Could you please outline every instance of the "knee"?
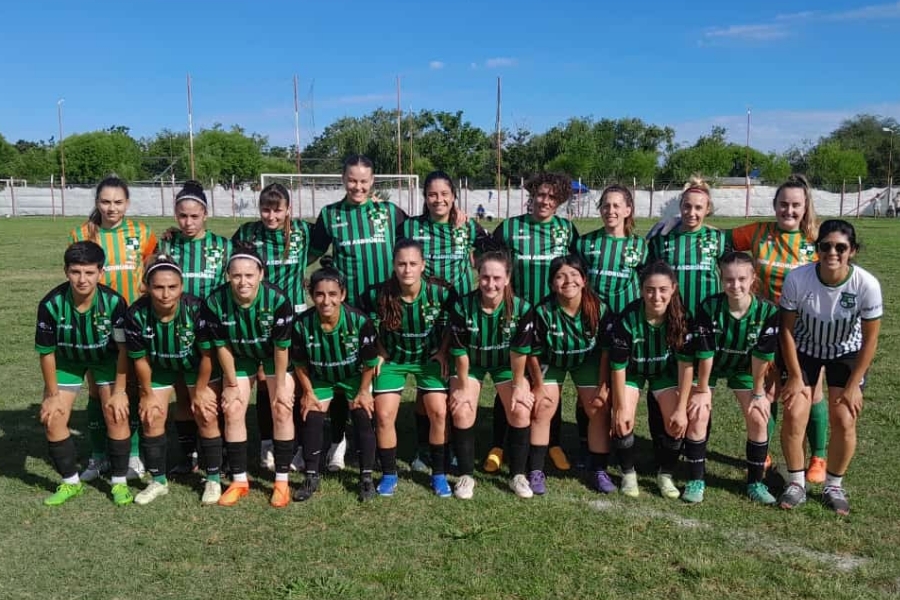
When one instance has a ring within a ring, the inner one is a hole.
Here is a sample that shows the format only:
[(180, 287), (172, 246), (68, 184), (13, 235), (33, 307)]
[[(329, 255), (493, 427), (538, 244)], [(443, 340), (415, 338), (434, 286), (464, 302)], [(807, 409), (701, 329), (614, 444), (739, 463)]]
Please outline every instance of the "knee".
[(510, 425), (517, 428), (521, 428), (529, 426), (531, 422), (531, 411), (520, 406), (518, 406), (508, 414), (508, 418)]
[(463, 406), (455, 411), (452, 416), (453, 424), (457, 427), (463, 429), (467, 429), (473, 425), (474, 425), (476, 414), (472, 409), (467, 406)]
[(293, 422), (293, 407), (289, 407), (277, 402), (273, 407), (272, 414), (274, 423), (282, 423)]
[(443, 423), (446, 419), (447, 413), (447, 405), (445, 401), (441, 403), (435, 403), (426, 407), (426, 413), (431, 422)]
[(855, 432), (856, 420), (844, 404), (839, 404), (831, 409), (829, 416), (830, 425), (836, 434), (844, 435), (848, 432)]
[(231, 403), (222, 411), (226, 421), (230, 423), (243, 420), (245, 416), (245, 406), (241, 401), (236, 401)]
[(541, 422), (549, 421), (556, 412), (557, 402), (545, 397), (546, 398), (536, 399), (535, 415), (537, 420)]

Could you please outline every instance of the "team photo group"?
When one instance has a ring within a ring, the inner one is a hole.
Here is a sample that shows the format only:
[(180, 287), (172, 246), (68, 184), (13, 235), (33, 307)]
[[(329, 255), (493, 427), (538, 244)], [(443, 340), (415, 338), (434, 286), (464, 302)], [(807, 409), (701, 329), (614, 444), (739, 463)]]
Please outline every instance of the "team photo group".
[[(868, 370), (875, 356), (883, 308), (880, 282), (853, 261), (860, 247), (853, 224), (841, 219), (817, 220), (811, 188), (802, 175), (792, 175), (776, 189), (771, 217), (729, 230), (708, 226), (716, 192), (700, 177), (691, 178), (680, 193), (679, 217), (660, 222), (646, 237), (636, 235), (632, 191), (621, 184), (604, 188), (599, 200), (601, 228), (581, 235), (559, 210), (572, 196), (572, 181), (561, 174), (539, 173), (526, 182), (527, 213), (506, 219), (489, 232), (462, 211), (452, 177), (438, 170), (424, 178), (424, 212), (415, 217), (374, 195), (374, 164), (356, 154), (343, 161), (344, 199), (324, 207), (313, 224), (292, 217), (290, 192), (276, 182), (259, 191), (259, 219), (240, 226), (229, 240), (206, 229), (207, 198), (200, 183), (188, 181), (175, 197), (176, 227), (159, 234), (128, 216), (129, 186), (114, 176), (99, 182), (90, 219), (72, 232), (63, 258), (65, 279), (38, 304), (35, 343), (44, 383), (40, 419), (47, 435), (49, 458), (63, 482), (43, 503), (56, 507), (84, 493), (87, 482), (108, 476), (115, 505), (147, 504), (169, 494), (172, 473), (202, 472), (201, 504), (234, 505), (250, 493), (248, 439), (259, 439), (259, 469), (274, 471), (274, 484), (262, 484), (273, 508), (315, 498), (323, 473), (359, 463), (358, 500), (403, 493), (398, 468), (398, 415), (409, 375), (415, 379), (415, 470), (429, 472), (433, 494), (467, 500), (475, 497), (475, 470), (506, 474), (511, 492), (520, 499), (552, 493), (553, 479), (544, 473), (581, 468), (596, 493), (638, 497), (636, 415), (645, 388), (656, 489), (666, 499), (702, 503), (715, 386), (728, 386), (746, 422), (746, 495), (749, 502), (791, 509), (806, 502), (809, 490), (838, 515), (851, 511), (842, 481), (853, 458)], [(562, 388), (568, 375), (575, 388), (579, 448), (562, 449)], [(82, 470), (70, 423), (77, 396), (86, 383), (89, 457)], [(490, 443), (476, 449), (475, 421), (490, 419)], [(786, 482), (782, 489), (769, 489), (765, 473), (776, 461)], [(494, 407), (478, 407), (483, 385), (495, 389)], [(169, 428), (178, 436), (179, 458), (169, 461)], [(247, 411), (255, 394), (256, 432), (248, 433)], [(768, 445), (778, 434), (782, 456), (773, 461)]]

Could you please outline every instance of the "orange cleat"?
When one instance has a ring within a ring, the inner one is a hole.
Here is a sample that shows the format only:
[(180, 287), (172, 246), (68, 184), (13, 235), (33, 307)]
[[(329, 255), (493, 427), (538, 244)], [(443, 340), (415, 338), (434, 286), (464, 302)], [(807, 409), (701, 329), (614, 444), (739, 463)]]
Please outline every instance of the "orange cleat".
[(571, 465), (562, 447), (558, 446), (554, 446), (549, 449), (549, 457), (558, 471), (567, 471), (571, 469)]
[(234, 506), (240, 499), (249, 494), (249, 482), (233, 482), (222, 495), (218, 502), (219, 506)]
[(826, 476), (826, 469), (827, 465), (825, 459), (819, 457), (813, 456), (810, 460), (806, 475), (807, 482), (814, 484), (819, 484), (824, 483)]
[(503, 449), (499, 447), (492, 447), (483, 465), (484, 471), (488, 473), (494, 473), (500, 470), (503, 460)]
[(275, 508), (283, 508), (289, 505), (291, 501), (291, 494), (288, 482), (284, 481), (275, 481), (273, 491), (270, 500), (270, 505)]

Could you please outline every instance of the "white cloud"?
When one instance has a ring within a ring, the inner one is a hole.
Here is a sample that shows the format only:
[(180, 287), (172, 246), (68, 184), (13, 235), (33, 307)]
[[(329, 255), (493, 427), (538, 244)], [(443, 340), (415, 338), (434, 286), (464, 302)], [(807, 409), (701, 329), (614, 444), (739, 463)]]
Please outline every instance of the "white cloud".
[(442, 69), (445, 65), (445, 63), (441, 61), (435, 60), (429, 62), (429, 68), (433, 70), (438, 70)]
[(517, 65), (517, 59), (509, 57), (496, 57), (487, 59), (484, 64), (485, 68), (495, 68), (512, 67)]
[(775, 23), (771, 24), (743, 25), (733, 25), (725, 27), (719, 27), (710, 29), (705, 32), (706, 38), (720, 38), (735, 39), (753, 41), (762, 41), (783, 38), (789, 35), (788, 29), (782, 23)]

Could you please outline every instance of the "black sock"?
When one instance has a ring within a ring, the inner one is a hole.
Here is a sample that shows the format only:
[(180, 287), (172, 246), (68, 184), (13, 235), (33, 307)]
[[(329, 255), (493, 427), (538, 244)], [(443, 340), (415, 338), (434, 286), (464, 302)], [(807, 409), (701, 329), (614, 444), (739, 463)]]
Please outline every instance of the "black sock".
[(197, 451), (197, 438), (198, 428), (195, 420), (185, 420), (187, 421), (175, 420), (175, 427), (179, 446), (185, 458), (189, 460), (192, 454)]
[(452, 426), (452, 440), (455, 453), (457, 458), (459, 475), (472, 475), (474, 471), (474, 459), (475, 451), (474, 447), (475, 431), (475, 427), (470, 427), (466, 429), (462, 429)]
[(557, 404), (556, 411), (551, 419), (550, 428), (550, 437), (549, 446), (553, 447), (557, 446), (561, 446), (562, 424), (562, 403), (560, 400)]
[(290, 466), (294, 452), (294, 439), (284, 440), (277, 439), (273, 441), (273, 452), (275, 464), (275, 473), (290, 473)]
[(707, 442), (705, 439), (698, 441), (685, 438), (683, 445), (683, 451), (685, 459), (688, 464), (688, 480), (703, 480), (705, 477), (706, 451)]
[(575, 415), (576, 419), (576, 423), (579, 441), (582, 445), (586, 444), (588, 437), (589, 419), (582, 404), (579, 401), (576, 406), (576, 410)]
[(140, 441), (140, 447), (146, 470), (154, 478), (166, 475), (167, 435), (164, 433), (158, 436), (148, 437), (142, 434)]
[(514, 476), (525, 473), (528, 459), (529, 449), (530, 426), (519, 428), (511, 426), (508, 428), (509, 454), (509, 466), (510, 474)]
[(448, 467), (445, 462), (445, 460), (449, 463), (449, 452), (446, 453), (447, 445), (443, 444), (430, 444), (429, 446), (431, 459), (432, 471), (432, 475), (444, 474), (448, 471)]
[(303, 449), (303, 453), (305, 465), (305, 472), (309, 474), (313, 473), (319, 474), (324, 434), (324, 428), (325, 412), (311, 411), (307, 413), (302, 430), (302, 435), (304, 442)]
[(495, 395), (492, 416), (492, 447), (504, 448), (508, 426), (509, 428), (505, 410), (498, 394)]
[(272, 440), (274, 428), (270, 397), (268, 391), (267, 384), (264, 382), (257, 381), (256, 406), (257, 423), (260, 440)]
[(544, 470), (548, 448), (548, 445), (539, 445), (531, 444), (529, 452), (529, 470), (545, 471)]
[(223, 455), (223, 442), (222, 437), (218, 436), (213, 438), (208, 438), (200, 437), (199, 443), (200, 447), (199, 454), (199, 462), (202, 469), (204, 469), (208, 476), (219, 475), (222, 463)]
[(328, 413), (331, 420), (331, 439), (332, 443), (340, 443), (344, 438), (346, 430), (346, 425), (349, 414), (349, 405), (346, 398), (346, 393), (339, 388), (334, 390), (334, 397), (329, 406)]
[(115, 440), (107, 438), (108, 455), (110, 464), (110, 475), (113, 477), (125, 477), (128, 472), (128, 467), (131, 445), (131, 440), (128, 438), (121, 440)]
[(762, 442), (754, 442), (747, 439), (746, 446), (747, 470), (747, 484), (761, 482), (764, 477), (765, 463), (768, 452), (768, 441)]
[(364, 409), (360, 408), (350, 411), (350, 415), (353, 425), (359, 456), (360, 473), (364, 475), (372, 472), (374, 468), (376, 449), (376, 438), (371, 419)]
[(659, 471), (663, 473), (674, 475), (681, 452), (683, 444), (683, 438), (679, 439), (674, 438), (665, 433), (658, 440), (659, 449), (657, 453), (657, 460)]
[(302, 393), (298, 391), (295, 395), (295, 401), (293, 411), (293, 419), (295, 435), (295, 446), (303, 446), (303, 437), (302, 400)]
[(75, 443), (71, 435), (63, 440), (52, 442), (48, 442), (49, 455), (54, 468), (61, 477), (65, 478), (74, 477), (77, 473), (76, 456), (77, 452)]
[(659, 463), (662, 450), (659, 441), (665, 433), (665, 427), (658, 402), (652, 392), (647, 393), (648, 423), (649, 431), (655, 456)]
[(590, 452), (590, 467), (592, 471), (605, 471), (608, 469), (609, 457), (609, 453), (602, 453)]
[(232, 474), (246, 473), (248, 464), (247, 451), (247, 441), (235, 442), (225, 441), (225, 447), (228, 457), (230, 470)]
[(634, 471), (634, 444), (635, 440), (633, 432), (623, 437), (613, 437), (612, 441), (617, 453), (618, 461), (622, 473), (629, 473)]
[(427, 414), (423, 415), (415, 413), (416, 432), (417, 444), (417, 450), (422, 449), (429, 448), (430, 444), (430, 421)]
[(388, 474), (395, 475), (397, 474), (397, 450), (396, 446), (391, 448), (378, 448), (377, 452), (381, 463), (381, 469), (383, 474), (388, 475)]

